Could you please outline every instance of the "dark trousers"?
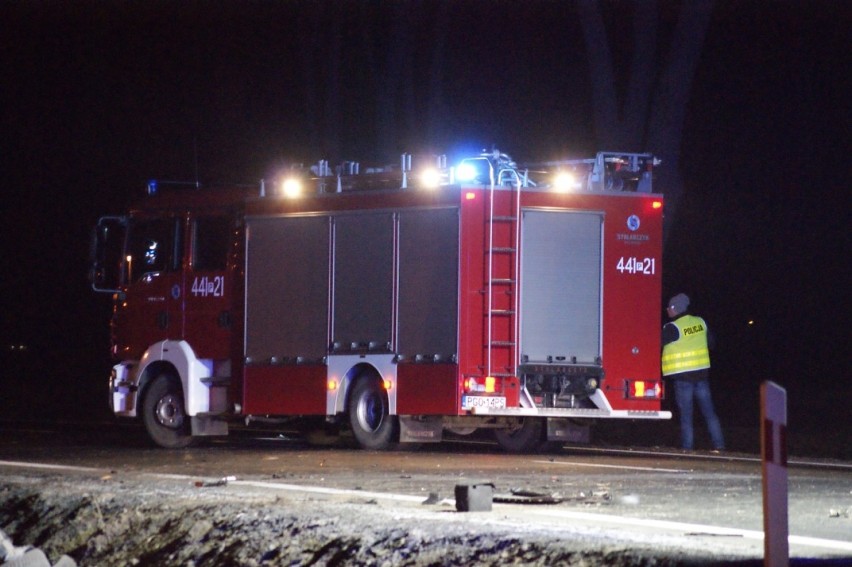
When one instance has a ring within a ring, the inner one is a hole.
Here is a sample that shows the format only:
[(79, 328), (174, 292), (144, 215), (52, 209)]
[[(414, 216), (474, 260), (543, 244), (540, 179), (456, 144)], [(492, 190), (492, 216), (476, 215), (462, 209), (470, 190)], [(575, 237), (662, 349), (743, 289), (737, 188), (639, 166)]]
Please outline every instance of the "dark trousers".
[(714, 410), (708, 379), (695, 382), (684, 380), (674, 380), (676, 401), (679, 411), (681, 430), (682, 448), (690, 450), (694, 448), (693, 409), (695, 400), (704, 417), (714, 449), (721, 450), (725, 448), (724, 439), (720, 422)]

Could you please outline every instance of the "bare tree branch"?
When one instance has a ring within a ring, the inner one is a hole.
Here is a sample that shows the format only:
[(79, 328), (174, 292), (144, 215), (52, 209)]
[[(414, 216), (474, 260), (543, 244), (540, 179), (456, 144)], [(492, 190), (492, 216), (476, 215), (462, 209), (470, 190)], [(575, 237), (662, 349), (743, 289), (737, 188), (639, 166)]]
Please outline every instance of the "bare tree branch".
[(634, 144), (644, 141), (647, 127), (645, 118), (648, 114), (655, 73), (655, 62), (657, 55), (657, 37), (658, 9), (656, 0), (635, 0), (634, 5), (634, 17), (633, 54), (630, 70), (630, 76), (622, 118), (627, 143)]
[[(667, 197), (667, 225), (671, 224), (682, 190), (682, 179), (679, 162), (684, 124), (693, 80), (713, 9), (714, 0), (693, 0), (683, 3), (670, 46), (664, 55), (658, 47), (659, 6), (655, 0), (636, 0), (633, 5), (634, 30), (631, 62), (623, 112), (619, 113), (617, 85), (614, 74), (615, 65), (601, 12), (603, 4), (592, 0), (576, 0), (589, 58), (593, 97), (594, 125), (598, 145), (608, 149), (650, 151), (663, 158), (667, 166), (660, 169), (658, 186), (663, 187)], [(661, 72), (655, 73), (662, 61)]]
[(592, 80), (594, 123), (597, 140), (601, 143), (608, 141), (610, 136), (619, 130), (616, 91), (612, 56), (603, 20), (600, 11), (598, 2), (594, 0), (578, 0), (577, 4), (588, 54)]

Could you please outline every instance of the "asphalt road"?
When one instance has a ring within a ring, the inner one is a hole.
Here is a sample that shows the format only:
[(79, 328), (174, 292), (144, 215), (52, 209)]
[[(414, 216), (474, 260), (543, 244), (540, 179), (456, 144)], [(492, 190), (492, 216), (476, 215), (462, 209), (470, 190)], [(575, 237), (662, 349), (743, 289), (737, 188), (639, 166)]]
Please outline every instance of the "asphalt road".
[[(590, 529), (600, 536), (628, 534), (636, 539), (665, 537), (666, 545), (705, 546), (727, 549), (753, 557), (763, 556), (761, 464), (757, 455), (638, 451), (568, 446), (548, 455), (506, 455), (488, 441), (462, 439), (405, 451), (367, 452), (348, 446), (318, 447), (271, 430), (241, 430), (227, 438), (208, 441), (186, 450), (169, 451), (149, 446), (138, 428), (109, 423), (93, 425), (26, 426), (0, 423), (0, 475), (37, 475), (46, 470), (71, 476), (78, 474), (140, 478), (152, 483), (175, 482), (201, 487), (214, 486), (225, 477), (229, 488), (248, 492), (277, 491), (308, 494), (318, 498), (388, 502), (415, 512), (425, 509), (454, 511), (454, 487), (460, 484), (493, 483), (494, 510), (476, 514), (477, 520), (551, 530)], [(792, 460), (788, 469), (790, 557), (852, 561), (852, 463)], [(557, 503), (545, 504), (543, 496), (556, 497)]]

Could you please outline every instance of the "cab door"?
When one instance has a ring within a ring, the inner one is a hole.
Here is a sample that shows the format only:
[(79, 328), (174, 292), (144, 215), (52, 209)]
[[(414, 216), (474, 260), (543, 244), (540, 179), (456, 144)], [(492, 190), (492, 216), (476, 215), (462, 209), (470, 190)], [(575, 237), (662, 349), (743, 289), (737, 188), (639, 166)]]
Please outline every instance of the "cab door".
[(131, 218), (127, 232), (122, 274), (123, 283), (115, 297), (112, 325), (112, 334), (114, 354), (119, 359), (138, 359), (151, 344), (168, 339), (179, 339), (182, 334), (181, 308), (183, 283), (181, 270), (182, 256), (181, 222), (176, 216), (152, 218)]
[(233, 220), (227, 216), (196, 216), (190, 219), (188, 228), (189, 242), (189, 260), (186, 271), (184, 313), (184, 337), (200, 359), (229, 359), (234, 321), (232, 297), (235, 289), (234, 283), (229, 267), (229, 254), (232, 248), (235, 231)]

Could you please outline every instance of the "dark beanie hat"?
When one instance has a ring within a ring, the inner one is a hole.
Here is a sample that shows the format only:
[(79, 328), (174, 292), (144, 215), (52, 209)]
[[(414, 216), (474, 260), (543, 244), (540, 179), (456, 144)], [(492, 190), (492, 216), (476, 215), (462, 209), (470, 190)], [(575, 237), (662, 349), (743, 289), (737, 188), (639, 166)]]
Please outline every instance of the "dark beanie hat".
[(687, 295), (680, 293), (670, 299), (668, 305), (670, 307), (674, 310), (676, 314), (680, 314), (684, 313), (687, 309), (689, 305), (690, 301)]

